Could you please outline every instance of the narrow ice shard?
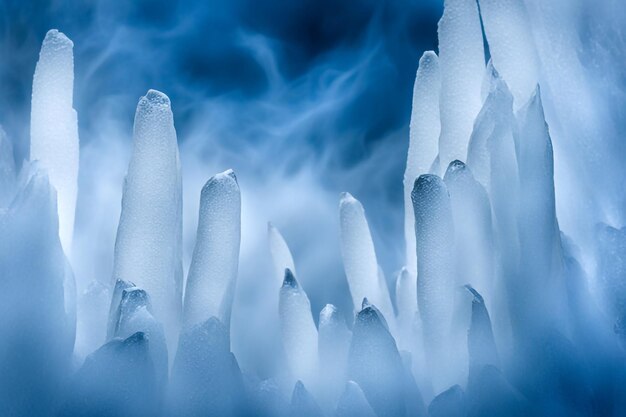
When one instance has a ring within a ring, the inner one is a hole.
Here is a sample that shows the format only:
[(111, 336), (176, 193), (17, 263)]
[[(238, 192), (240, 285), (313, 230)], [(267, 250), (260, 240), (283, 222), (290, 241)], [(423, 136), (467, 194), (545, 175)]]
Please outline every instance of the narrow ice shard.
[(415, 333), (415, 323), (417, 312), (417, 280), (406, 268), (402, 268), (398, 275), (396, 282), (396, 302), (398, 313), (397, 317), (398, 333), (398, 344), (403, 349), (409, 351), (413, 351), (413, 345)]
[(237, 277), (241, 234), (241, 197), (236, 177), (231, 169), (210, 178), (204, 186), (201, 193), (200, 210), (196, 242), (186, 285), (184, 309), (184, 326), (188, 328), (204, 321), (213, 316), (219, 318), (226, 326), (230, 326), (230, 318)]
[(451, 162), (444, 177), (444, 181), (449, 192), (454, 224), (456, 272), (462, 274), (465, 281), (478, 288), (491, 300), (494, 293), (493, 289), (494, 283), (493, 244), (491, 206), (486, 192), (482, 185), (475, 180), (470, 170), (463, 162), (456, 160)]
[(73, 42), (62, 33), (55, 29), (48, 31), (42, 45), (33, 80), (31, 118), (30, 160), (38, 160), (42, 169), (47, 172), (51, 184), (57, 191), (59, 222), (59, 232), (64, 252), (69, 254), (71, 249), (77, 196), (79, 159), (79, 138), (76, 112), (73, 108), (74, 69), (73, 54)]
[(481, 108), (481, 88), (485, 65), (482, 33), (476, 0), (444, 0), (444, 13), (438, 25), (439, 43), (439, 60), (441, 71), (441, 95), (440, 100), (441, 134), (439, 142), (440, 169), (445, 169), (452, 160), (465, 160), (469, 140), (475, 118)]
[(47, 415), (58, 393), (62, 379), (69, 368), (69, 362), (74, 343), (71, 318), (66, 311), (64, 284), (67, 280), (68, 265), (59, 239), (55, 192), (44, 173), (38, 170), (36, 165), (25, 163), (21, 174), (16, 196), (8, 208), (0, 211), (0, 295), (0, 367), (2, 374), (0, 381), (0, 415)]
[(17, 177), (12, 143), (0, 125), (0, 207), (7, 207), (13, 197), (15, 189)]
[(279, 316), (283, 345), (291, 373), (294, 378), (309, 384), (313, 382), (318, 366), (318, 333), (312, 315), (309, 299), (290, 270), (286, 269), (283, 284), (280, 290), (279, 301)]
[(173, 364), (169, 386), (167, 415), (184, 417), (199, 416), (217, 416), (238, 415), (238, 410), (245, 406), (244, 388), (241, 372), (234, 356), (230, 351), (230, 338), (228, 328), (216, 318), (212, 317), (206, 321), (189, 329), (185, 330), (181, 334), (175, 360)]
[(531, 26), (524, 2), (513, 0), (480, 0), (479, 5), (485, 33), (489, 46), (489, 51), (494, 65), (508, 85), (515, 99), (516, 109), (522, 106), (529, 98), (539, 80), (539, 63), (531, 30)]
[(471, 323), (467, 335), (467, 339), (469, 358), (469, 380), (471, 381), (478, 376), (484, 366), (488, 365), (499, 366), (499, 357), (494, 338), (489, 314), (482, 296), (475, 289), (470, 286), (465, 286), (473, 296), (471, 318)]
[[(520, 263), (524, 284), (517, 295), (523, 299), (524, 306), (525, 322), (531, 324), (554, 319), (563, 314), (565, 289), (561, 278), (561, 248), (559, 228), (556, 217), (552, 144), (543, 111), (539, 89), (538, 86), (529, 102), (521, 109), (518, 117), (520, 138), (517, 145), (520, 179), (520, 203), (518, 219), (521, 255)], [(543, 293), (542, 297), (536, 296)]]
[(365, 397), (364, 393), (356, 382), (352, 381), (348, 381), (342, 394), (337, 404), (335, 413), (335, 417), (376, 417), (376, 414)]
[(441, 389), (447, 382), (448, 375), (446, 371), (447, 363), (444, 359), (452, 320), (455, 281), (454, 272), (454, 228), (450, 200), (445, 183), (438, 176), (427, 174), (421, 176), (416, 180), (412, 195), (414, 206), (418, 264), (417, 298), (419, 311), (422, 321), (424, 346), (435, 388)]
[(168, 353), (165, 337), (161, 323), (157, 322), (151, 313), (152, 309), (149, 296), (144, 290), (136, 287), (123, 289), (116, 316), (117, 317), (114, 336), (120, 338), (126, 338), (135, 333), (141, 332), (146, 336), (149, 341), (149, 352), (155, 371), (155, 376), (159, 390), (162, 392), (167, 382), (168, 370)]
[(406, 253), (406, 264), (409, 272), (415, 277), (417, 276), (417, 265), (415, 247), (414, 215), (411, 194), (415, 180), (420, 175), (428, 173), (431, 166), (438, 154), (438, 145), (441, 128), (439, 104), (441, 83), (439, 64), (437, 55), (432, 51), (425, 51), (420, 60), (414, 86), (410, 128), (410, 136), (406, 167), (403, 180), (404, 188), (405, 231)]
[(335, 404), (342, 390), (345, 379), (347, 356), (351, 335), (343, 319), (339, 314), (337, 308), (331, 304), (327, 304), (320, 313), (319, 318), (318, 346), (319, 362), (319, 373), (321, 394), (326, 404)]
[(350, 193), (342, 193), (340, 204), (341, 249), (344, 267), (355, 309), (360, 305), (362, 300), (367, 297), (374, 304), (381, 307), (386, 320), (392, 320), (393, 312), (388, 310), (389, 300), (385, 300), (379, 284), (379, 269), (374, 246), (363, 206)]
[(295, 276), (296, 272), (293, 258), (290, 250), (284, 238), (278, 229), (270, 222), (268, 222), (268, 237), (270, 250), (275, 268), (278, 282), (282, 282), (285, 269), (290, 269)]
[(353, 335), (348, 357), (348, 378), (356, 382), (362, 389), (372, 408), (378, 416), (383, 417), (388, 416), (401, 417), (406, 415), (406, 400), (403, 385), (404, 370), (402, 361), (395, 342), (378, 310), (373, 306), (364, 302), (365, 306), (357, 315), (353, 330)]
[(182, 241), (182, 188), (177, 140), (169, 98), (161, 92), (151, 90), (139, 100), (134, 122), (133, 149), (123, 190), (122, 207), (115, 245), (113, 279), (118, 280), (131, 280), (151, 295), (155, 318), (164, 325), (170, 351), (175, 351), (176, 342), (180, 320), (182, 296)]
[(118, 312), (119, 308), (122, 298), (124, 290), (129, 288), (136, 287), (134, 283), (119, 279), (116, 280), (111, 299), (109, 310), (108, 320), (107, 327), (107, 340), (111, 340), (115, 335), (115, 331), (118, 319)]
[(289, 417), (323, 417), (323, 413), (313, 396), (309, 393), (301, 381), (297, 381), (292, 394)]
[(65, 400), (58, 414), (59, 417), (90, 416), (113, 416), (136, 417), (158, 415), (161, 405), (160, 393), (157, 388), (153, 365), (149, 355), (150, 343), (147, 337), (139, 331), (125, 339), (115, 339), (109, 342), (87, 357), (83, 365), (73, 377)]

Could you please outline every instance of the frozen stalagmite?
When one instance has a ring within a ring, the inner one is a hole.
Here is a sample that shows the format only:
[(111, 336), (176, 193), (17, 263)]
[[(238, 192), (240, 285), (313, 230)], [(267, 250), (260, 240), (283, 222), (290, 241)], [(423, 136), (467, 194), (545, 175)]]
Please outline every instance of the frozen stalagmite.
[(471, 381), (478, 376), (484, 366), (489, 365), (499, 366), (498, 354), (491, 325), (491, 321), (483, 297), (475, 289), (470, 286), (466, 286), (473, 296), (471, 318), (471, 322), (467, 336), (467, 340), (469, 356), (469, 380)]
[(341, 249), (344, 267), (350, 290), (355, 310), (360, 306), (363, 298), (367, 298), (374, 304), (381, 308), (386, 320), (393, 320), (393, 313), (388, 308), (390, 303), (387, 295), (383, 293), (379, 281), (379, 269), (374, 246), (363, 206), (350, 193), (343, 193), (341, 197), (340, 206)]
[(64, 250), (67, 254), (71, 249), (77, 194), (77, 185), (79, 161), (79, 144), (77, 115), (73, 107), (74, 64), (73, 59), (73, 42), (62, 33), (54, 29), (48, 32), (43, 42), (34, 75), (32, 94), (30, 159), (40, 161), (40, 167), (47, 172), (51, 184), (57, 191), (59, 222), (59, 233)]
[(481, 86), (485, 67), (483, 41), (477, 5), (476, 0), (444, 0), (444, 14), (439, 22), (439, 60), (441, 71), (441, 96), (440, 100), (441, 132), (439, 147), (440, 169), (445, 170), (449, 163), (456, 159), (465, 160), (469, 140), (474, 120), (480, 109), (481, 103)]
[(346, 325), (344, 320), (339, 314), (336, 307), (328, 303), (320, 312), (319, 319), (318, 346), (319, 360), (319, 371), (321, 391), (327, 404), (334, 404), (342, 390), (345, 379), (347, 356), (351, 334)]
[(16, 185), (16, 170), (12, 143), (0, 125), (0, 207), (7, 207), (13, 197), (14, 190)]
[(239, 188), (234, 172), (228, 170), (210, 178), (202, 189), (196, 243), (186, 285), (184, 309), (184, 326), (189, 327), (202, 322), (213, 316), (219, 318), (222, 323), (229, 326), (237, 276), (241, 231), (241, 200)]
[(237, 415), (245, 406), (244, 386), (241, 373), (236, 359), (230, 351), (230, 340), (228, 328), (214, 316), (206, 321), (186, 330), (181, 333), (175, 359), (172, 368), (169, 386), (168, 398), (167, 415), (183, 417), (202, 416), (224, 416)]
[(353, 381), (348, 381), (342, 394), (337, 404), (335, 413), (335, 417), (377, 417), (373, 409), (372, 409), (363, 392), (357, 383)]
[(416, 181), (412, 194), (414, 207), (418, 265), (417, 301), (423, 329), (423, 337), (426, 354), (434, 384), (436, 389), (444, 388), (449, 381), (449, 376), (446, 369), (449, 365), (449, 361), (444, 360), (446, 349), (450, 348), (448, 341), (454, 305), (454, 291), (455, 283), (453, 259), (454, 241), (454, 230), (450, 200), (445, 183), (438, 176), (428, 174), (420, 176)]
[(348, 378), (356, 382), (362, 389), (368, 401), (378, 416), (383, 417), (401, 417), (406, 415), (406, 400), (403, 385), (404, 371), (403, 364), (395, 342), (378, 310), (373, 306), (364, 301), (364, 307), (357, 315), (353, 330), (353, 335), (348, 357)]
[(539, 63), (531, 30), (531, 26), (524, 2), (515, 0), (480, 0), (479, 4), (486, 37), (489, 44), (489, 50), (493, 64), (507, 83), (515, 99), (516, 109), (522, 106), (529, 98), (539, 79)]
[(418, 176), (428, 172), (439, 151), (438, 146), (441, 127), (439, 105), (441, 81), (438, 57), (433, 51), (425, 51), (421, 58), (414, 85), (412, 109), (410, 127), (410, 136), (406, 167), (403, 180), (404, 186), (405, 233), (406, 251), (406, 267), (415, 280), (417, 271), (415, 244), (414, 215), (411, 194), (415, 180)]
[(455, 257), (458, 275), (463, 275), (463, 280), (480, 289), (491, 300), (492, 294), (494, 266), (493, 261), (493, 249), (491, 207), (488, 196), (482, 185), (475, 180), (470, 170), (463, 162), (456, 160), (451, 162), (445, 174), (444, 181), (449, 192), (454, 224), (455, 240)]
[(323, 417), (323, 413), (316, 401), (314, 397), (310, 394), (301, 381), (297, 381), (292, 394), (289, 416), (292, 417)]
[(0, 306), (0, 416), (48, 416), (59, 391), (61, 381), (68, 369), (74, 342), (73, 323), (74, 316), (68, 314), (65, 298), (64, 283), (72, 277), (66, 277), (70, 272), (59, 238), (55, 191), (45, 174), (38, 170), (36, 164), (30, 165), (26, 163), (22, 170), (16, 196), (9, 207), (0, 211)]
[(151, 90), (139, 101), (135, 115), (133, 149), (123, 190), (122, 207), (115, 245), (114, 260), (114, 280), (130, 280), (150, 294), (155, 318), (163, 323), (170, 351), (174, 351), (180, 321), (182, 294), (182, 265), (181, 261), (182, 219), (182, 188), (177, 140), (169, 98), (161, 92)]
[(519, 113), (519, 139), (517, 146), (520, 182), (520, 205), (518, 218), (521, 254), (520, 264), (524, 283), (518, 294), (524, 301), (524, 322), (538, 324), (538, 320), (549, 321), (563, 314), (565, 289), (562, 282), (561, 269), (561, 250), (560, 235), (556, 215), (552, 143), (544, 115), (538, 87), (529, 101)]
[(290, 270), (286, 269), (283, 284), (280, 290), (279, 307), (279, 316), (283, 345), (292, 376), (310, 385), (314, 380), (318, 362), (318, 333), (312, 315), (309, 299)]
[(270, 222), (268, 224), (268, 237), (270, 250), (278, 279), (278, 282), (282, 282), (284, 278), (284, 273), (285, 269), (290, 269), (295, 276), (296, 272), (293, 258), (290, 250), (284, 238), (278, 229)]

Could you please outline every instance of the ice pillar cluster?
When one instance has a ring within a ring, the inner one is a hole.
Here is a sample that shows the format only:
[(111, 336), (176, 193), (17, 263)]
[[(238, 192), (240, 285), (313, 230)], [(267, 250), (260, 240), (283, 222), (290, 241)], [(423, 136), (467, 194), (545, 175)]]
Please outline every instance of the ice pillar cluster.
[[(186, 236), (194, 250), (185, 258), (183, 251), (183, 177), (172, 104), (166, 94), (152, 89), (139, 99), (134, 120), (132, 148), (125, 178), (110, 277), (85, 289), (89, 277), (74, 277), (71, 253), (78, 180), (79, 143), (77, 114), (73, 108), (73, 42), (57, 30), (50, 30), (43, 41), (33, 80), (29, 161), (15, 161), (12, 139), (0, 127), (0, 416), (54, 416), (161, 417), (172, 416), (385, 417), (626, 416), (626, 235), (622, 173), (610, 149), (620, 149), (614, 137), (599, 138), (598, 132), (619, 132), (619, 126), (593, 107), (594, 81), (588, 77), (579, 35), (570, 20), (575, 6), (535, 0), (446, 0), (438, 28), (439, 50), (422, 54), (415, 79), (403, 189), (404, 217), (402, 263), (393, 271), (382, 271), (377, 231), (357, 193), (338, 196), (337, 231), (345, 281), (347, 310), (328, 293), (321, 308), (315, 304), (319, 282), (328, 277), (310, 277), (300, 258), (302, 249), (268, 222), (266, 260), (272, 272), (255, 271), (272, 294), (254, 294), (262, 299), (254, 323), (264, 323), (264, 329), (252, 331), (233, 318), (247, 301), (238, 297), (240, 252), (244, 253), (246, 219), (255, 208), (245, 204), (245, 178), (229, 170), (202, 178), (195, 235)], [(261, 331), (272, 341), (271, 364), (242, 361), (232, 336)]]

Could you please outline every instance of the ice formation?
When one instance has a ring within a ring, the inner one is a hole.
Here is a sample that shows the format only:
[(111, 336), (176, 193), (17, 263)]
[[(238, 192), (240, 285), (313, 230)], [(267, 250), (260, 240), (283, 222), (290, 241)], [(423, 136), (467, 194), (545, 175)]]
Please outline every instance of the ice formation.
[[(182, 177), (177, 136), (170, 101), (166, 95), (151, 89), (139, 101), (134, 122), (132, 151), (124, 184), (112, 268), (105, 280), (73, 274), (71, 249), (78, 180), (78, 126), (73, 104), (73, 43), (55, 29), (45, 36), (33, 79), (30, 161), (17, 161), (17, 142), (0, 130), (0, 416), (111, 416), (424, 417), (623, 416), (626, 412), (626, 230), (624, 226), (620, 131), (618, 97), (600, 99), (616, 76), (606, 67), (607, 79), (598, 81), (589, 76), (600, 57), (619, 55), (619, 41), (607, 49), (590, 27), (584, 34), (576, 23), (577, 2), (526, 0), (445, 0), (439, 27), (439, 53), (425, 52), (420, 60), (414, 87), (406, 168), (403, 180), (405, 247), (393, 269), (387, 269), (375, 222), (369, 223), (362, 203), (346, 192), (340, 198), (337, 238), (345, 275), (309, 276), (310, 262), (325, 263), (322, 249), (298, 244), (298, 276), (292, 254), (280, 231), (268, 222), (266, 239), (247, 242), (254, 221), (265, 208), (246, 205), (245, 175), (239, 170), (242, 188), (231, 169), (211, 177), (200, 191), (199, 214), (189, 221), (197, 232), (184, 234), (191, 250), (183, 252)], [(249, 266), (257, 282), (238, 282), (240, 262), (257, 242), (263, 242), (263, 258)], [(241, 342), (261, 333), (271, 342), (242, 348)], [(304, 209), (301, 233), (318, 233)], [(617, 86), (615, 96), (623, 95), (623, 86)], [(258, 331), (248, 323), (264, 323)]]
[(53, 29), (47, 33), (42, 45), (33, 80), (32, 98), (30, 156), (31, 160), (38, 160), (42, 169), (46, 171), (52, 185), (57, 190), (59, 221), (59, 232), (64, 250), (68, 255), (71, 251), (77, 195), (79, 156), (79, 144), (77, 114), (73, 107), (74, 68), (73, 53), (73, 42), (62, 33)]

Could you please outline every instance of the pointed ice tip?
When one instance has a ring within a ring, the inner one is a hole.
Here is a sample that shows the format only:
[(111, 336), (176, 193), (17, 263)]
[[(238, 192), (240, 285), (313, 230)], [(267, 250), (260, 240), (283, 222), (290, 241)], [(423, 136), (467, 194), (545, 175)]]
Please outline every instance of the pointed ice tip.
[(484, 304), (484, 300), (481, 294), (476, 290), (469, 284), (467, 284), (463, 287), (465, 288), (472, 294), (474, 298), (473, 302), (479, 303), (480, 304)]
[(65, 48), (73, 48), (73, 43), (65, 34), (61, 32), (56, 29), (52, 29), (47, 32), (43, 42), (42, 49), (45, 47), (51, 47), (57, 50)]
[(295, 392), (305, 391), (306, 390), (304, 385), (301, 380), (298, 380), (295, 385), (294, 389), (294, 393)]
[(340, 205), (348, 204), (352, 204), (356, 202), (357, 200), (348, 192), (342, 192), (340, 195)]
[(237, 184), (237, 178), (235, 174), (233, 169), (228, 169), (224, 171), (215, 175), (216, 180), (217, 179), (231, 179), (235, 181)]
[(290, 287), (295, 289), (299, 288), (299, 285), (295, 277), (292, 272), (289, 268), (286, 268), (283, 282), (282, 287)]
[(466, 168), (466, 164), (463, 162), (459, 160), (455, 160), (451, 162), (450, 163), (445, 174), (448, 175), (448, 173), (455, 173), (458, 171), (464, 170)]
[(320, 326), (321, 324), (330, 322), (333, 317), (337, 314), (337, 309), (334, 305), (330, 304), (326, 304), (322, 310), (320, 311), (319, 320)]
[(366, 308), (371, 306), (367, 297), (364, 297), (362, 303), (361, 308), (362, 310)]
[(433, 65), (432, 64), (439, 59), (437, 55), (434, 51), (430, 50), (424, 52), (419, 61), (418, 71), (420, 67)]

